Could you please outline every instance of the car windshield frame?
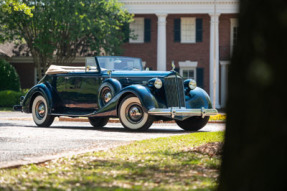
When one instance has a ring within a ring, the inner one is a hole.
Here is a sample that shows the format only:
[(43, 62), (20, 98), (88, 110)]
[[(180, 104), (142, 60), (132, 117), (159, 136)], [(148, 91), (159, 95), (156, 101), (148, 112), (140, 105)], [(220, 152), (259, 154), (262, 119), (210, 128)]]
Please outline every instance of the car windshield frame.
[(142, 61), (140, 58), (132, 57), (114, 56), (98, 56), (96, 57), (97, 63), (101, 71), (111, 70), (114, 71), (143, 71)]

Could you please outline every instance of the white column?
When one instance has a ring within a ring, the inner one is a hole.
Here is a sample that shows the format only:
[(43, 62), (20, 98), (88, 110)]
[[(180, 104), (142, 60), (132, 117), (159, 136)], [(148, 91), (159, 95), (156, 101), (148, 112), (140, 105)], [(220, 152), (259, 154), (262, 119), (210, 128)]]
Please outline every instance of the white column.
[(167, 14), (157, 14), (158, 20), (158, 26), (157, 43), (157, 70), (162, 71), (166, 71), (166, 35), (166, 20)]
[[(219, 18), (220, 14), (216, 13), (218, 14), (211, 13), (213, 14), (210, 14), (211, 19), (210, 24), (210, 95), (212, 103), (214, 100), (214, 90), (215, 92), (215, 106), (216, 108), (220, 108), (219, 101), (219, 29)], [(214, 77), (215, 74), (215, 79)], [(214, 87), (215, 85), (215, 89)]]

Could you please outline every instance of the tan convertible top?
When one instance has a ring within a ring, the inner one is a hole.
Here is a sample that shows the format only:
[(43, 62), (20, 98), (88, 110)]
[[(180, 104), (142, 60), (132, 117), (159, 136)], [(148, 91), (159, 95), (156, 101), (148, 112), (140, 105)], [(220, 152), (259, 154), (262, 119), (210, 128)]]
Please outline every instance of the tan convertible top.
[(85, 72), (85, 67), (71, 66), (65, 66), (51, 65), (48, 69), (45, 74), (58, 74), (63, 73), (78, 72)]

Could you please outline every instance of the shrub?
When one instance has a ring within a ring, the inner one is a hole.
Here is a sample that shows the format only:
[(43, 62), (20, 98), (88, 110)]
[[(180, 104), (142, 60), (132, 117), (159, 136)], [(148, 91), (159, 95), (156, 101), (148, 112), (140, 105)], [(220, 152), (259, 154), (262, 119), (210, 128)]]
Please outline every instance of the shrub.
[(13, 66), (4, 60), (2, 59), (0, 59), (0, 91), (3, 90), (10, 90), (19, 91), (20, 89), (20, 82), (18, 74)]
[(26, 94), (23, 92), (18, 92), (11, 90), (6, 90), (4, 91), (0, 91), (0, 107), (13, 107), (15, 105), (19, 105), (20, 103), (20, 97)]

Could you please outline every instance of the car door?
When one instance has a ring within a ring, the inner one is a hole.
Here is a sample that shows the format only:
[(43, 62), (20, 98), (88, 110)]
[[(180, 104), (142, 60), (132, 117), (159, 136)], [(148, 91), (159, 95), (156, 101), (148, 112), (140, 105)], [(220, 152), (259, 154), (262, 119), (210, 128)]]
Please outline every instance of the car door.
[(98, 90), (100, 82), (99, 75), (97, 74), (90, 74), (92, 73), (87, 74), (83, 73), (84, 74), (63, 75), (59, 75), (57, 78), (57, 82), (56, 89), (59, 96), (64, 107), (74, 109), (98, 109)]
[(75, 81), (74, 85), (77, 90), (78, 95), (77, 98), (77, 107), (85, 109), (85, 108), (90, 109), (95, 109), (97, 110), (99, 108), (98, 103), (98, 92), (100, 85), (100, 79), (99, 74), (92, 74), (90, 73), (83, 76), (79, 76), (77, 80)]

